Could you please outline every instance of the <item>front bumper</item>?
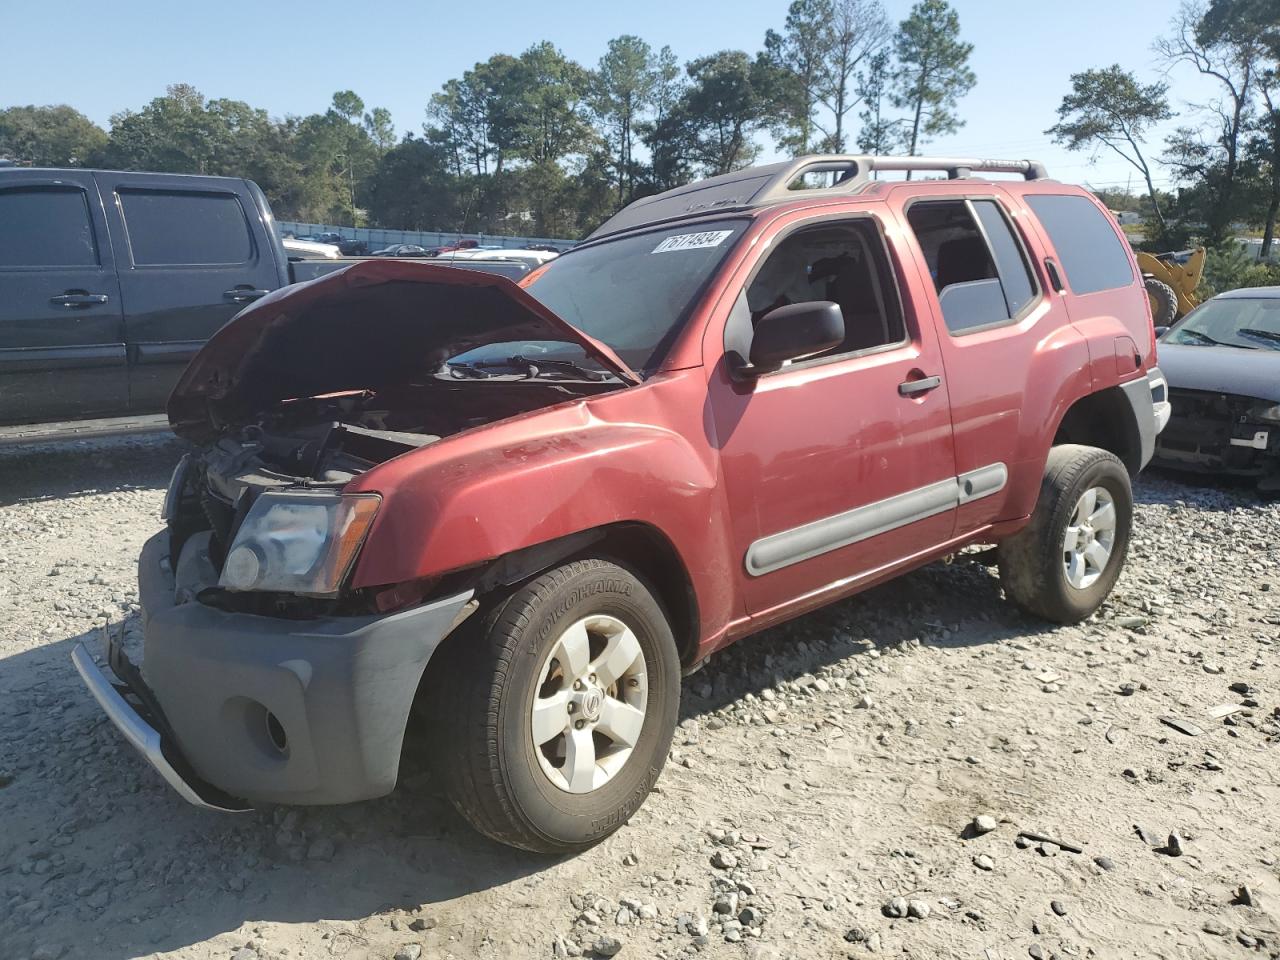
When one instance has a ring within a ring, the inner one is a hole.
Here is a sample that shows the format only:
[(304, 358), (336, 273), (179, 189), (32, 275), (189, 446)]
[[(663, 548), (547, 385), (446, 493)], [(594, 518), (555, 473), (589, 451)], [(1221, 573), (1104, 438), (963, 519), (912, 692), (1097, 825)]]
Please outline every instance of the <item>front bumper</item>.
[(117, 728), (187, 800), (219, 809), (234, 809), (255, 802), (295, 804), (338, 804), (382, 796), (394, 789), (409, 710), (429, 658), (448, 633), (472, 608), (470, 591), (390, 615), (291, 620), (222, 611), (199, 603), (184, 574), (205, 567), (191, 552), (202, 548), (195, 537), (184, 548), (176, 579), (168, 560), (168, 532), (148, 540), (138, 564), (145, 633), (143, 673), (137, 674), (119, 652), (111, 654), (112, 666), (134, 695), (123, 697), (80, 645), (72, 656), (86, 684)]
[(1172, 398), (1176, 414), (1167, 430), (1160, 436), (1155, 453), (1156, 462), (1165, 467), (1192, 472), (1257, 479), (1262, 490), (1280, 490), (1280, 424), (1255, 420), (1248, 412), (1262, 401), (1229, 394), (1174, 388)]

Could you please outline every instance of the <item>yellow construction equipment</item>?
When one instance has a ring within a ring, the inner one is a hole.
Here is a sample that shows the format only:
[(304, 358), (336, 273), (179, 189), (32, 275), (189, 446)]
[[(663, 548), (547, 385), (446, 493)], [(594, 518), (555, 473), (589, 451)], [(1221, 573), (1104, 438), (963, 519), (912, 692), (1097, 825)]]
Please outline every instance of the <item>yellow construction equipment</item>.
[(1204, 246), (1189, 250), (1161, 253), (1136, 252), (1136, 257), (1151, 305), (1153, 319), (1156, 326), (1169, 326), (1176, 320), (1192, 310), (1201, 302), (1195, 292), (1202, 278), (1206, 253)]

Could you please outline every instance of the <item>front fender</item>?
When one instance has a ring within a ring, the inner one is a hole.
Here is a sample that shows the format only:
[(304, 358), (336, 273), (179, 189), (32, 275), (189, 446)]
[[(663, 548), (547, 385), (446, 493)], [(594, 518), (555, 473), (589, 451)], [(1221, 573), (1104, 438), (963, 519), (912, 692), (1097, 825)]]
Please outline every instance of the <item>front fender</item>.
[(728, 528), (719, 496), (718, 462), (702, 438), (701, 403), (679, 402), (680, 389), (658, 390), (655, 384), (573, 403), (459, 435), (374, 468), (356, 480), (347, 490), (380, 492), (384, 501), (354, 571), (352, 586), (359, 588), (431, 577), (481, 564), (521, 549), (605, 525), (633, 521), (656, 527), (673, 545), (688, 570), (704, 620), (727, 621), (733, 577), (727, 568)]

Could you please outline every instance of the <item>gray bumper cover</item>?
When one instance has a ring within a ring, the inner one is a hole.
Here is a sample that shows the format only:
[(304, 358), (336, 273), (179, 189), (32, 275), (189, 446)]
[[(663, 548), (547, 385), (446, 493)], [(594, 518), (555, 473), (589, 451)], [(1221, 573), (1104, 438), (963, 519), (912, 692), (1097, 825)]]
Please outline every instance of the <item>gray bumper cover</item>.
[(1151, 460), (1154, 454), (1157, 436), (1168, 423), (1170, 416), (1167, 382), (1159, 369), (1152, 367), (1146, 376), (1119, 385), (1132, 407), (1139, 436), (1140, 448), (1140, 467), (1145, 467)]
[[(174, 577), (167, 562), (167, 532), (147, 542), (139, 562), (139, 582), (146, 630), (143, 669), (147, 691), (162, 714), (153, 725), (109, 684), (84, 650), (75, 652), (77, 669), (110, 718), (184, 797), (207, 806), (227, 807), (202, 800), (199, 780), (213, 786), (217, 793), (254, 802), (331, 805), (382, 796), (394, 788), (410, 708), (429, 657), (468, 610), (470, 591), (391, 615), (290, 620), (221, 611), (194, 601), (176, 603)], [(179, 768), (188, 766), (195, 776), (184, 779)]]

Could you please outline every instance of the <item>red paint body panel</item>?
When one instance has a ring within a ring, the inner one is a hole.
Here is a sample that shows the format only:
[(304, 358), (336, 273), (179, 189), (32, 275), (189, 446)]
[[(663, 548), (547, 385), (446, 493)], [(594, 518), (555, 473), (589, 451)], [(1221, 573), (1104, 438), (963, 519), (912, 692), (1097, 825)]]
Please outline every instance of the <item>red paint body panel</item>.
[[(1081, 298), (1053, 290), (1044, 262), (1057, 254), (1021, 198), (1031, 191), (1085, 195), (1081, 189), (1049, 182), (1007, 183), (879, 183), (848, 199), (801, 200), (752, 212), (753, 221), (697, 303), (660, 371), (643, 384), (545, 409), (459, 434), (371, 469), (347, 489), (380, 492), (385, 500), (353, 574), (355, 587), (395, 583), (476, 566), (511, 551), (623, 520), (651, 525), (674, 546), (697, 598), (699, 657), (742, 635), (851, 593), (974, 541), (997, 539), (1017, 530), (1033, 510), (1051, 440), (1070, 404), (1092, 392), (1141, 375), (1155, 362), (1150, 316), (1136, 264), (1132, 287)], [(735, 299), (755, 267), (789, 228), (832, 215), (870, 215), (881, 228), (899, 288), (909, 337), (903, 345), (783, 370), (752, 380), (734, 379), (725, 354), (725, 326)], [(949, 196), (994, 198), (1004, 207), (1030, 258), (1040, 295), (1016, 322), (955, 338), (949, 334), (905, 211), (912, 200)], [(1005, 464), (1009, 481), (995, 494), (759, 576), (749, 575), (744, 557), (754, 541), (994, 464)], [(942, 376), (942, 387), (915, 399), (898, 395), (898, 383), (929, 375)]]

